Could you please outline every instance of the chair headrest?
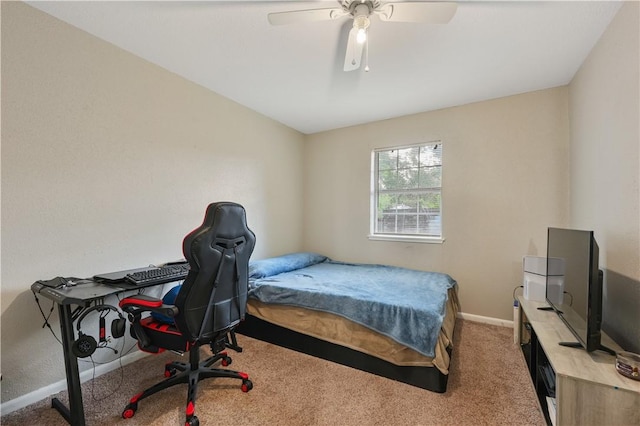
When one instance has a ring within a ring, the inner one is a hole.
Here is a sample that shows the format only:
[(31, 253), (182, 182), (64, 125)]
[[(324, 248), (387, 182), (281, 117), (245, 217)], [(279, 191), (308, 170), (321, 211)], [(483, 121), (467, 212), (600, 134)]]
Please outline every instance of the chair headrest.
[(242, 244), (246, 244), (250, 254), (253, 250), (255, 243), (255, 236), (251, 230), (247, 226), (245, 210), (243, 206), (239, 204), (231, 202), (217, 202), (211, 204), (207, 207), (202, 225), (194, 230), (185, 237), (183, 243), (183, 253), (186, 259), (190, 264), (192, 270), (199, 267), (196, 257), (193, 252), (195, 243), (199, 245), (204, 244), (213, 249), (216, 245), (222, 248), (232, 248)]

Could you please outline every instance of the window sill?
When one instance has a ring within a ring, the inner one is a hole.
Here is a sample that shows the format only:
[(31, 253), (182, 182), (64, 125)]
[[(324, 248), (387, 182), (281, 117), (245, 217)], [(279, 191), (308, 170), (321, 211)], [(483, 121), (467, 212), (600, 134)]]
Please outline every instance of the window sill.
[(440, 244), (444, 243), (445, 239), (440, 237), (411, 236), (407, 235), (376, 234), (368, 235), (368, 239), (374, 241), (383, 241), (406, 242), (418, 243), (435, 244)]

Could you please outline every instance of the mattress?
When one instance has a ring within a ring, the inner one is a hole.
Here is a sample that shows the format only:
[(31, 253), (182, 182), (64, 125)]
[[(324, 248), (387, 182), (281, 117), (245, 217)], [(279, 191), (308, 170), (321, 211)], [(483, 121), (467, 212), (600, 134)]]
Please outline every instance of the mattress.
[(426, 367), (434, 367), (444, 374), (448, 374), (450, 361), (449, 350), (452, 345), (456, 314), (459, 308), (456, 286), (448, 290), (448, 296), (446, 304), (446, 311), (435, 348), (435, 357), (429, 357), (422, 354), (397, 342), (391, 338), (345, 318), (328, 312), (314, 310), (296, 306), (268, 304), (250, 298), (247, 307), (247, 313), (260, 319), (295, 331), (362, 352), (399, 366)]

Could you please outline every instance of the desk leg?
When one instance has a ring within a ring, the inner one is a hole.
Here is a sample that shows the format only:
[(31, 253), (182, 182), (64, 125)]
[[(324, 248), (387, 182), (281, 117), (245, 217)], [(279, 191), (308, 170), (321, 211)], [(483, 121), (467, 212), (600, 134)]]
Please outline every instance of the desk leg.
[(72, 426), (85, 426), (85, 421), (82, 397), (81, 385), (79, 375), (79, 370), (76, 356), (72, 353), (72, 347), (75, 337), (74, 333), (71, 309), (70, 305), (58, 305), (59, 314), (62, 337), (69, 402), (69, 409), (55, 397), (52, 401), (52, 407), (56, 409), (67, 421)]

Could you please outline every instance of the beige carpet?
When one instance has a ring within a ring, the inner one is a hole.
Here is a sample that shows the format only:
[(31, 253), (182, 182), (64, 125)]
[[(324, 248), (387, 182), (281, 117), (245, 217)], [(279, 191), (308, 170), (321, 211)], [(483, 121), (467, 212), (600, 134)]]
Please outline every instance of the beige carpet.
[[(239, 425), (390, 425), (544, 425), (521, 351), (512, 343), (512, 329), (459, 320), (456, 324), (453, 358), (447, 393), (439, 394), (302, 354), (243, 336), (237, 336), (245, 351), (238, 354), (230, 352), (234, 363), (229, 367), (249, 373), (254, 389), (248, 393), (240, 392), (239, 382), (228, 379), (206, 380), (199, 385), (196, 413), (202, 425), (234, 424)], [(88, 425), (183, 425), (186, 399), (186, 384), (163, 391), (141, 402), (135, 417), (127, 420), (121, 419), (121, 412), (131, 396), (162, 379), (164, 363), (178, 357), (170, 353), (146, 358), (100, 377), (83, 385), (85, 413)], [(2, 417), (1, 425), (66, 425), (65, 421), (50, 405), (50, 398)], [(66, 391), (56, 395), (66, 402)]]

